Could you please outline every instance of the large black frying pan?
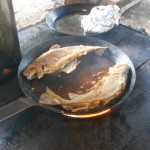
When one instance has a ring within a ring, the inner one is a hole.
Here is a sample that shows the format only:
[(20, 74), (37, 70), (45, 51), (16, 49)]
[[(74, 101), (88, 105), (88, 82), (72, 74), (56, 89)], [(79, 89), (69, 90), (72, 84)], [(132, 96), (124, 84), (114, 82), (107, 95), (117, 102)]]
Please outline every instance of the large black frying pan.
[[(50, 110), (61, 114), (67, 116), (79, 118), (92, 117), (96, 116), (101, 115), (112, 110), (122, 103), (130, 94), (133, 89), (135, 82), (136, 78), (135, 69), (131, 61), (127, 55), (122, 52), (119, 48), (105, 41), (96, 38), (81, 36), (65, 36), (63, 37), (55, 38), (39, 45), (35, 47), (24, 56), (20, 64), (18, 74), (19, 82), (22, 90), (28, 99), (22, 100), (16, 109), (18, 109), (23, 102), (28, 104), (28, 106), (40, 106)], [(123, 96), (118, 99), (114, 101), (106, 107), (98, 107), (97, 109), (84, 112), (77, 113), (73, 113), (65, 110), (60, 106), (42, 105), (38, 103), (39, 96), (45, 91), (46, 86), (47, 86), (54, 90), (58, 94), (62, 95), (69, 89), (73, 89), (76, 85), (84, 80), (89, 76), (103, 70), (109, 70), (107, 69), (117, 63), (123, 63), (127, 64), (130, 68), (130, 72), (128, 77), (128, 81), (126, 90)], [(92, 52), (87, 55), (80, 57), (81, 62), (78, 66), (76, 70), (75, 70), (70, 74), (60, 73), (59, 78), (51, 75), (46, 75), (39, 80), (37, 79), (29, 80), (24, 76), (22, 74), (23, 69), (25, 68), (39, 56), (43, 53), (49, 50), (50, 47), (55, 44), (59, 44), (62, 47), (66, 46), (81, 45), (103, 46), (108, 48), (104, 54), (105, 55), (99, 56), (93, 52)], [(14, 104), (14, 109), (18, 105)], [(59, 88), (63, 86), (62, 90)], [(15, 110), (14, 111), (11, 113), (15, 113)], [(25, 107), (27, 108), (27, 104)]]
[[(49, 27), (55, 32), (60, 34), (71, 35), (85, 35), (87, 36), (89, 34), (84, 34), (84, 31), (82, 27), (81, 26), (81, 19), (83, 15), (88, 15), (93, 7), (97, 5), (93, 3), (77, 3), (75, 4), (66, 5), (50, 10), (52, 11), (49, 11), (46, 17), (46, 21)], [(135, 0), (121, 8), (120, 13), (120, 15), (127, 10), (132, 7), (136, 4), (142, 1), (143, 0)], [(113, 29), (112, 27), (109, 31)]]

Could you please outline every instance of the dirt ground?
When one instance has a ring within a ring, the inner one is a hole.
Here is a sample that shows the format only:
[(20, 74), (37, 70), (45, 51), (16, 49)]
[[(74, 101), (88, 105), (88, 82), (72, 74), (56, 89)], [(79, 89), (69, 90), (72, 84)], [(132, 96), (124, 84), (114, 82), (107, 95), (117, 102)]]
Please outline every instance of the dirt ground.
[(58, 5), (55, 1), (51, 0), (12, 0), (14, 9), (15, 16), (17, 29), (19, 30), (26, 27), (36, 24), (40, 22), (45, 21), (45, 17), (47, 13), (48, 10), (50, 10), (55, 7), (58, 7)]
[(133, 28), (140, 31), (145, 34), (149, 35), (150, 37), (150, 0), (143, 0), (140, 4), (136, 6), (132, 9), (131, 9), (123, 15), (123, 19), (122, 17), (121, 23), (125, 25)]
[[(45, 21), (45, 17), (47, 13), (47, 11), (59, 6), (63, 4), (57, 2), (54, 0), (12, 0), (13, 2), (14, 9), (16, 21), (17, 29), (19, 30), (36, 24), (40, 22)], [(149, 35), (150, 37), (150, 1), (148, 0), (143, 0), (140, 4), (131, 9), (125, 13), (124, 14), (121, 20), (121, 24), (128, 26), (140, 31), (145, 34)], [(112, 0), (115, 1), (117, 0)]]

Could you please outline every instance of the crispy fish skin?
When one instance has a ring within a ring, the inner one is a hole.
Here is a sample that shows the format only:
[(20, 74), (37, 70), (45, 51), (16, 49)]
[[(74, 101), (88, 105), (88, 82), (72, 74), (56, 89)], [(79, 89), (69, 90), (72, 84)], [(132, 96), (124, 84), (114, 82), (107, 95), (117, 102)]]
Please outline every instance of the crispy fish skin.
[(102, 79), (97, 82), (91, 89), (89, 92), (82, 94), (76, 94), (70, 93), (72, 98), (70, 101), (68, 98), (68, 100), (61, 97), (57, 95), (47, 87), (46, 90), (46, 92), (41, 95), (39, 101), (39, 103), (43, 104), (56, 105), (60, 105), (67, 110), (74, 112), (80, 111), (83, 110), (87, 110), (92, 109), (97, 107), (101, 104), (105, 105), (109, 103), (112, 100), (117, 98), (123, 94), (125, 90), (128, 77), (129, 70), (129, 66), (125, 64), (117, 64), (114, 66), (109, 68), (109, 70), (106, 74), (106, 75), (102, 77)]
[[(78, 58), (83, 55), (85, 55), (90, 52), (97, 50), (103, 54), (105, 49), (106, 49), (105, 47), (97, 46), (84, 46), (82, 45), (65, 47), (61, 48), (60, 49), (58, 45), (56, 46), (52, 46), (55, 47), (44, 53), (40, 56), (32, 63), (25, 68), (22, 73), (25, 76), (30, 80), (37, 77), (38, 79), (42, 78), (44, 74), (50, 74), (55, 72), (59, 70), (63, 71), (64, 68), (64, 73), (65, 71), (64, 67), (68, 64), (72, 65), (72, 66), (75, 70), (76, 66), (74, 66), (80, 64), (78, 63), (72, 63)], [(69, 70), (71, 67), (67, 66)], [(73, 70), (74, 69), (70, 70), (73, 71)], [(67, 74), (67, 70), (66, 72)]]

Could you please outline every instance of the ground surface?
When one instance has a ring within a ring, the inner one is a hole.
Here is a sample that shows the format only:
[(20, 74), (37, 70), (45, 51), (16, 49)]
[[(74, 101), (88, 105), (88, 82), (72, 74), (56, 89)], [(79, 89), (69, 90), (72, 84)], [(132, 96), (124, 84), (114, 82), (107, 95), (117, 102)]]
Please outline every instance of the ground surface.
[[(45, 16), (47, 13), (47, 11), (55, 7), (57, 7), (61, 5), (60, 3), (56, 3), (56, 1), (52, 0), (13, 0), (14, 9), (15, 13), (17, 28), (18, 30), (31, 26), (40, 22), (45, 21)], [(143, 0), (140, 5), (137, 5), (125, 13), (124, 14), (121, 21), (122, 24), (126, 25), (142, 32), (149, 35), (150, 37), (150, 1), (148, 0)], [(122, 2), (126, 0), (117, 0), (118, 3), (118, 1)], [(112, 2), (117, 1), (115, 0), (111, 0)], [(132, 0), (128, 0), (125, 2), (130, 1)]]
[(56, 7), (56, 3), (52, 0), (12, 0), (13, 2), (14, 9), (16, 21), (17, 29), (21, 29), (38, 23), (42, 21), (45, 21), (45, 16), (47, 13), (47, 11), (55, 7)]
[(134, 8), (129, 10), (129, 11), (125, 13), (121, 22), (123, 24), (131, 27), (135, 29), (140, 30), (144, 33), (149, 35), (150, 37), (150, 0), (144, 0), (140, 3), (141, 4), (134, 7)]

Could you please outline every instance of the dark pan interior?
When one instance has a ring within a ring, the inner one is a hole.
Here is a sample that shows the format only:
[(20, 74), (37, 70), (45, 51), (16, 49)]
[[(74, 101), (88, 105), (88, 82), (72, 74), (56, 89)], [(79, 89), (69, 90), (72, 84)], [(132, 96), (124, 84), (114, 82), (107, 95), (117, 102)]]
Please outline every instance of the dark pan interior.
[[(34, 48), (25, 55), (22, 60), (19, 67), (18, 75), (21, 88), (27, 97), (29, 97), (36, 101), (38, 104), (38, 99), (41, 94), (45, 91), (46, 85), (50, 88), (56, 93), (63, 97), (67, 96), (66, 92), (73, 92), (73, 90), (77, 90), (79, 86), (79, 84), (88, 80), (89, 80), (93, 73), (94, 74), (95, 74), (100, 71), (107, 70), (111, 66), (112, 66), (116, 63), (123, 63), (128, 64), (129, 67), (130, 65), (130, 71), (127, 89), (126, 90), (123, 96), (116, 101), (111, 103), (108, 107), (112, 108), (115, 107), (125, 100), (129, 95), (133, 89), (135, 82), (136, 76), (134, 67), (128, 56), (126, 55), (120, 50), (115, 46), (105, 41), (96, 38), (80, 36), (66, 36), (62, 37), (50, 40), (39, 45)], [(46, 75), (42, 78), (39, 81), (38, 79), (28, 80), (22, 74), (22, 70), (33, 61), (40, 55), (48, 50), (53, 44), (58, 44), (62, 47), (67, 46), (80, 45), (84, 45), (101, 46), (108, 47), (104, 55), (100, 56), (96, 55), (93, 51), (87, 55), (80, 58), (81, 62), (77, 68), (76, 70), (69, 74), (61, 73), (59, 73), (59, 78), (57, 73), (56, 77), (55, 75)], [(49, 109), (54, 108), (59, 110), (63, 113), (68, 113), (59, 106), (58, 107), (41, 105), (43, 107), (45, 107)], [(106, 109), (104, 108), (99, 108), (96, 110), (92, 110), (94, 114), (95, 113), (101, 109)], [(84, 112), (87, 113), (93, 113), (91, 112)]]
[(46, 21), (49, 27), (54, 31), (61, 34), (70, 35), (84, 35), (84, 32), (82, 28), (81, 27), (81, 19), (82, 15), (84, 15), (89, 14), (91, 10), (97, 4), (89, 3), (78, 3), (76, 4), (72, 4), (59, 7), (54, 9), (49, 12), (48, 13), (46, 17)]

